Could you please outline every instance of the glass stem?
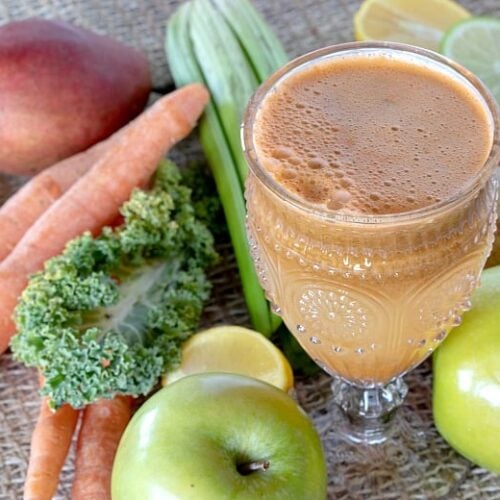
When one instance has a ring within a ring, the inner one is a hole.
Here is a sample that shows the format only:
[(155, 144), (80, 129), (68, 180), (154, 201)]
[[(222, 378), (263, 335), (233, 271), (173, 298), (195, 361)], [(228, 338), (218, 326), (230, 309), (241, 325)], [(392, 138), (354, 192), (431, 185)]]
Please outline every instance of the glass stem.
[(397, 378), (386, 385), (367, 388), (356, 386), (338, 378), (334, 378), (332, 383), (333, 401), (340, 408), (343, 415), (338, 431), (350, 441), (358, 443), (375, 444), (384, 442), (391, 434), (391, 422), (398, 407), (402, 404), (407, 393), (407, 387), (402, 378)]

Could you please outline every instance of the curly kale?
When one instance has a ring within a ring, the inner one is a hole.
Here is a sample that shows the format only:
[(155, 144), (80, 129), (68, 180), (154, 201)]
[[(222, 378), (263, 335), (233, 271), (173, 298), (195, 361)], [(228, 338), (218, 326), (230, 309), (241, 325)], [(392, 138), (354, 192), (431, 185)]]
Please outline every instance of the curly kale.
[(190, 164), (185, 168), (181, 172), (183, 183), (188, 185), (192, 191), (192, 201), (197, 218), (205, 223), (210, 230), (216, 240), (228, 240), (227, 228), (221, 202), (217, 194), (215, 183), (209, 169), (202, 163), (196, 162)]
[(181, 342), (192, 334), (198, 325), (204, 301), (209, 297), (210, 285), (205, 275), (205, 269), (216, 261), (211, 233), (195, 216), (190, 189), (182, 185), (180, 173), (171, 162), (163, 162), (158, 169), (152, 189), (148, 191), (135, 190), (130, 199), (122, 208), (123, 224), (114, 229), (106, 227), (97, 238), (87, 233), (70, 242), (62, 254), (47, 261), (44, 270), (34, 275), (22, 295), (15, 312), (18, 333), (12, 341), (12, 349), (17, 359), (40, 370), (45, 380), (41, 393), (49, 397), (54, 408), (66, 403), (79, 408), (100, 398), (111, 398), (118, 394), (139, 395), (149, 393), (163, 372), (176, 366), (179, 361)]

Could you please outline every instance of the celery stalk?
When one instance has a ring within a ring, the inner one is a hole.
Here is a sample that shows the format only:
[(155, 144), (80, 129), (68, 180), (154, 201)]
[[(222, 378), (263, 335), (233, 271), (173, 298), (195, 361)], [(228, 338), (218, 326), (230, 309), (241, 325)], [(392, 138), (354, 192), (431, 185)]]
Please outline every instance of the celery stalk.
[(229, 25), (236, 35), (252, 66), (260, 83), (262, 83), (269, 75), (288, 62), (288, 57), (283, 48), (281, 43), (274, 33), (253, 6), (248, 0), (212, 0), (213, 3), (223, 15)]
[(246, 179), (248, 166), (244, 157), (240, 140), (240, 125), (247, 102), (258, 85), (255, 75), (242, 50), (236, 37), (222, 16), (208, 0), (193, 0), (190, 16), (190, 36), (193, 44), (194, 54), (209, 88), (237, 168), (242, 188)]
[[(250, 2), (246, 0), (211, 0), (235, 34), (242, 49), (260, 84), (272, 73), (288, 62), (288, 57), (280, 41)], [(280, 325), (282, 321), (280, 317), (271, 312), (271, 328), (274, 332)]]
[[(211, 167), (224, 211), (240, 274), (245, 299), (253, 326), (267, 337), (273, 332), (268, 304), (261, 289), (250, 254), (245, 229), (245, 207), (241, 183), (236, 169), (235, 162), (222, 126), (220, 117), (212, 101), (207, 107), (200, 123), (200, 139), (203, 149)], [(169, 65), (176, 84), (181, 85), (197, 81), (210, 85), (198, 64), (190, 35), (190, 24), (193, 13), (193, 4), (187, 1), (171, 17), (167, 26), (166, 48)], [(239, 139), (239, 125), (236, 130)], [(222, 108), (221, 113), (226, 109)]]

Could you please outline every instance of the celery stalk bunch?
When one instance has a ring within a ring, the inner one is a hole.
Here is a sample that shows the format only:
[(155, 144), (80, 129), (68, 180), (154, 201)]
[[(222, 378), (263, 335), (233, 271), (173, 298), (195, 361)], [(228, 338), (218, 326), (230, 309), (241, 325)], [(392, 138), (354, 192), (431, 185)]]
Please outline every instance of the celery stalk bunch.
[(270, 336), (280, 325), (280, 319), (272, 313), (260, 286), (250, 254), (245, 228), (244, 184), (248, 169), (240, 141), (240, 125), (248, 100), (257, 87), (274, 71), (287, 62), (288, 58), (279, 41), (252, 5), (248, 0), (191, 0), (182, 4), (168, 20), (166, 34), (166, 50), (168, 62), (175, 82), (179, 86), (194, 82), (202, 82), (209, 88), (212, 98), (200, 123), (200, 140), (206, 157), (210, 165), (222, 204), (241, 279), (244, 296), (253, 326), (266, 336)]

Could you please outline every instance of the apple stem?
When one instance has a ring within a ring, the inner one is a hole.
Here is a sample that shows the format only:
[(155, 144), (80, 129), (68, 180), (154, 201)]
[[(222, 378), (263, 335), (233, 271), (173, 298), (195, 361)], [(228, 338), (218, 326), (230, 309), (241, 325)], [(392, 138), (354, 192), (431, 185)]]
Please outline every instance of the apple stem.
[(245, 476), (257, 471), (262, 471), (264, 472), (268, 470), (270, 466), (270, 462), (267, 460), (262, 460), (258, 461), (255, 461), (241, 464), (237, 466), (238, 471), (241, 475)]

